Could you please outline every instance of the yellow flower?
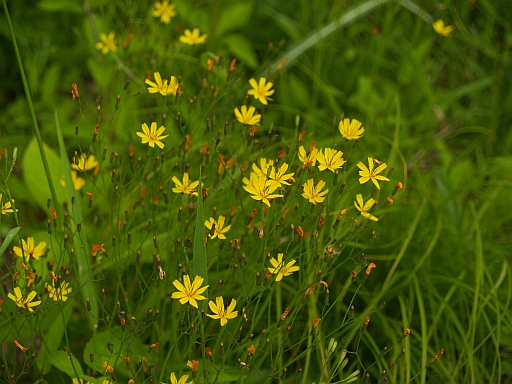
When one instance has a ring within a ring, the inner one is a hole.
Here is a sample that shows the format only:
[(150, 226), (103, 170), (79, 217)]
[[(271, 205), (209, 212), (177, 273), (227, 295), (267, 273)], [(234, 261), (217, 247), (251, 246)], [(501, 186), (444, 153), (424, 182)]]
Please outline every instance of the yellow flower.
[(433, 23), (433, 27), (435, 31), (439, 34), (443, 36), (450, 36), (450, 35), (454, 28), (453, 26), (445, 25), (443, 20), (438, 20)]
[(259, 177), (255, 176), (254, 179), (252, 176), (251, 179), (252, 185), (247, 185), (243, 187), (244, 189), (252, 195), (251, 197), (256, 200), (261, 201), (270, 207), (269, 199), (271, 199), (279, 197), (283, 197), (283, 195), (277, 194), (272, 194), (276, 189), (269, 186), (265, 177)]
[(171, 372), (170, 378), (171, 384), (193, 384), (192, 382), (188, 383), (185, 381), (187, 381), (189, 376), (187, 375), (183, 375), (178, 381), (177, 379), (174, 372), (172, 374)]
[(199, 181), (190, 182), (188, 173), (184, 173), (183, 178), (183, 182), (181, 182), (174, 176), (173, 175), (172, 181), (175, 183), (176, 187), (171, 189), (173, 190), (172, 191), (176, 193), (191, 194), (197, 196), (198, 196), (197, 190), (198, 184), (199, 186)]
[(241, 111), (237, 108), (234, 109), (237, 120), (243, 124), (248, 125), (255, 125), (259, 126), (260, 118), (261, 120), (261, 115), (259, 114), (255, 114), (255, 107), (251, 106), (248, 110), (246, 105), (242, 106), (241, 107)]
[(159, 72), (155, 72), (154, 77), (156, 82), (150, 81), (152, 80), (146, 79), (145, 82), (148, 86), (149, 85), (148, 89), (149, 93), (159, 93), (164, 96), (168, 95), (167, 94), (168, 84), (168, 80), (166, 80), (162, 81), (161, 76)]
[[(8, 213), (13, 213), (14, 211), (11, 205), (11, 202), (14, 202), (14, 199), (10, 200), (12, 201), (7, 201), (5, 204), (1, 205), (2, 195), (1, 193), (0, 195), (0, 200), (1, 210), (1, 214), (6, 215), (10, 214)], [(18, 211), (17, 209), (16, 211)]]
[(113, 52), (117, 51), (116, 41), (114, 32), (110, 32), (108, 36), (104, 33), (100, 33), (100, 39), (101, 41), (96, 43), (95, 48), (102, 51), (102, 54), (105, 55), (110, 51), (114, 51)]
[(30, 302), (34, 299), (35, 295), (36, 297), (36, 292), (34, 291), (30, 292), (27, 297), (28, 298), (24, 299), (20, 289), (19, 287), (15, 287), (14, 290), (15, 296), (11, 293), (8, 294), (8, 297), (15, 302), (16, 305), (21, 308), (25, 308), (29, 310), (30, 312), (34, 312), (32, 308), (38, 305), (40, 305), (41, 301)]
[[(74, 171), (71, 171), (73, 185), (75, 190), (81, 190), (86, 181), (85, 179), (77, 176), (77, 172), (73, 170)], [(64, 179), (62, 179), (61, 178), (60, 183), (64, 188), (66, 185)]]
[(78, 165), (74, 163), (71, 164), (71, 168), (84, 172), (95, 168), (100, 165), (99, 164), (95, 159), (94, 155), (92, 155), (92, 154), (88, 156), (84, 153), (83, 152), (80, 158), (79, 157)]
[(368, 169), (362, 162), (357, 163), (357, 167), (361, 169), (359, 172), (360, 178), (359, 180), (360, 184), (363, 184), (370, 180), (374, 183), (376, 187), (380, 190), (380, 187), (377, 180), (389, 181), (390, 180), (386, 177), (378, 174), (388, 167), (386, 163), (382, 163), (374, 170), (374, 163), (373, 158), (369, 157), (368, 159), (369, 167)]
[(204, 300), (207, 298), (201, 295), (209, 286), (201, 287), (204, 280), (201, 276), (195, 276), (193, 283), (191, 284), (189, 275), (184, 275), (183, 277), (184, 285), (179, 280), (175, 280), (173, 284), (179, 291), (172, 293), (171, 298), (175, 299), (179, 299), (180, 303), (183, 304), (189, 302), (193, 307), (198, 308), (197, 301), (195, 300)]
[(321, 192), (322, 188), (325, 186), (325, 182), (320, 179), (316, 187), (314, 185), (314, 181), (311, 177), (307, 182), (303, 184), (304, 192), (302, 196), (307, 199), (313, 204), (324, 202), (325, 198), (321, 197), (328, 193), (328, 189)]
[(101, 164), (96, 161), (96, 160), (93, 155), (89, 155), (89, 157), (84, 153), (82, 153), (82, 155), (78, 160), (78, 164), (72, 163), (71, 164), (71, 168), (78, 170), (76, 171), (81, 171), (83, 172), (88, 171), (95, 168)]
[(151, 132), (146, 123), (142, 124), (143, 133), (141, 132), (136, 132), (137, 135), (142, 138), (142, 144), (148, 143), (150, 147), (154, 148), (155, 144), (162, 149), (165, 145), (160, 141), (169, 136), (170, 135), (161, 136), (165, 129), (164, 125), (157, 129), (157, 123), (152, 121), (151, 126)]
[(171, 95), (176, 95), (179, 85), (177, 79), (172, 75), (170, 79), (170, 83), (167, 79), (162, 81), (161, 77), (159, 72), (154, 72), (154, 76), (156, 83), (148, 79), (145, 80), (145, 83), (150, 86), (147, 90), (151, 93), (159, 93), (164, 96)]
[(364, 202), (361, 194), (357, 194), (356, 196), (356, 200), (354, 204), (356, 208), (361, 214), (363, 216), (373, 221), (378, 221), (378, 218), (377, 218), (369, 213), (370, 209), (374, 206), (376, 202), (373, 198), (370, 198), (365, 204)]
[(161, 2), (156, 1), (153, 5), (152, 16), (155, 17), (159, 17), (161, 23), (169, 24), (172, 17), (176, 16), (177, 13), (174, 11), (175, 5), (165, 0)]
[(207, 34), (200, 36), (200, 31), (198, 28), (194, 28), (192, 32), (188, 29), (185, 30), (183, 35), (179, 37), (179, 41), (186, 44), (192, 45), (203, 44), (207, 38)]
[(266, 178), (268, 173), (269, 169), (273, 166), (274, 162), (273, 160), (268, 160), (268, 162), (266, 158), (261, 158), (260, 161), (260, 168), (254, 163), (252, 164), (252, 168), (254, 172), (258, 177), (262, 177)]
[[(258, 176), (255, 172), (251, 172), (250, 175), (250, 179), (248, 179), (245, 177), (243, 177), (242, 182), (248, 186), (255, 188), (256, 185), (258, 185), (258, 181), (260, 176)], [(265, 176), (262, 177), (265, 178)], [(253, 165), (254, 167), (254, 164)]]
[(213, 315), (207, 314), (207, 316), (213, 319), (220, 319), (221, 326), (226, 326), (228, 319), (233, 319), (237, 317), (239, 311), (234, 311), (236, 304), (236, 300), (232, 299), (226, 311), (224, 304), (222, 295), (221, 297), (216, 297), (216, 303), (209, 301), (209, 306), (210, 310), (215, 314)]
[(278, 253), (278, 257), (276, 261), (275, 257), (271, 259), (270, 262), (274, 268), (268, 268), (269, 273), (276, 274), (278, 275), (275, 281), (281, 281), (284, 276), (288, 276), (295, 272), (299, 270), (299, 266), (294, 266), (296, 260), (292, 260), (285, 265), (283, 261), (283, 253)]
[(286, 181), (292, 177), (293, 177), (294, 173), (285, 174), (289, 166), (287, 163), (283, 163), (280, 167), (276, 173), (276, 169), (273, 165), (269, 175), (269, 179), (267, 182), (267, 186), (271, 189), (275, 190), (283, 184), (286, 185), (291, 185)]
[(316, 158), (319, 164), (318, 167), (321, 172), (327, 169), (333, 172), (337, 169), (342, 167), (346, 161), (343, 158), (343, 152), (328, 148), (324, 149), (325, 154), (319, 151)]
[(226, 239), (225, 233), (230, 230), (231, 226), (231, 225), (224, 227), (225, 220), (224, 216), (220, 215), (218, 219), (218, 221), (216, 221), (212, 218), (208, 219), (210, 220), (205, 221), (205, 225), (210, 231), (214, 225), (214, 233), (211, 237), (213, 240), (216, 236), (220, 239)]
[(199, 361), (197, 360), (191, 360), (193, 361), (188, 360), (187, 362), (187, 366), (192, 369), (193, 376), (194, 378), (198, 370)]
[(353, 119), (350, 123), (350, 119), (346, 118), (339, 123), (339, 130), (343, 137), (348, 140), (358, 139), (362, 137), (365, 130), (362, 126), (362, 123), (355, 119)]
[(18, 246), (14, 246), (13, 249), (17, 257), (22, 257), (24, 252), (25, 260), (27, 263), (31, 257), (37, 260), (45, 254), (47, 244), (45, 242), (41, 242), (36, 246), (34, 246), (34, 238), (28, 237), (26, 242), (22, 239), (23, 250)]
[(269, 104), (267, 100), (273, 100), (267, 96), (270, 96), (276, 91), (271, 89), (274, 83), (270, 82), (266, 83), (266, 78), (259, 78), (259, 85), (254, 78), (250, 78), (249, 82), (253, 89), (249, 90), (247, 93), (248, 95), (252, 95), (263, 104), (265, 105)]
[(49, 296), (49, 297), (55, 301), (59, 301), (60, 300), (64, 302), (68, 300), (68, 296), (71, 292), (73, 288), (69, 287), (69, 282), (64, 282), (57, 288), (54, 287), (54, 283), (52, 279), (52, 286), (51, 286), (46, 283), (44, 287), (48, 290)]
[(318, 149), (313, 147), (310, 154), (306, 153), (306, 152), (303, 146), (302, 146), (300, 147), (299, 148), (299, 156), (298, 154), (299, 159), (303, 164), (302, 169), (303, 169), (309, 166), (315, 166), (316, 161), (317, 159)]
[[(72, 378), (72, 384), (84, 384), (84, 382), (82, 378), (78, 379), (76, 378)], [(111, 381), (107, 380), (103, 380), (102, 384), (108, 384), (112, 383)], [(85, 384), (93, 384), (92, 382), (86, 381)]]

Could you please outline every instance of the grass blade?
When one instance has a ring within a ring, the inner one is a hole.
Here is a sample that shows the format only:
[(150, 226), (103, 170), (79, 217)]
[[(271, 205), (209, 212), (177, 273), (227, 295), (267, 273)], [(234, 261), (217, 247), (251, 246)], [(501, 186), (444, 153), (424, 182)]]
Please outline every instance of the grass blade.
[[(203, 204), (202, 185), (201, 181), (202, 179), (201, 170), (200, 168), (199, 181), (200, 179), (200, 184), (198, 188), (198, 192), (197, 213), (195, 226), (194, 243), (193, 250), (194, 248), (193, 261), (193, 269), (194, 275), (198, 275), (204, 278), (204, 285), (208, 285), (207, 256), (206, 250), (204, 217)], [(207, 297), (207, 290), (205, 295)]]
[[(91, 309), (90, 314), (87, 318), (89, 325), (94, 332), (97, 328), (98, 309), (97, 300), (97, 295), (93, 281), (92, 272), (87, 261), (87, 255), (86, 250), (90, 250), (87, 239), (86, 229), (83, 224), (79, 237), (78, 235), (73, 236), (73, 240), (76, 258), (78, 265), (78, 278), (81, 289), (81, 294), (84, 308), (86, 309), (87, 301), (90, 300)], [(63, 173), (66, 185), (68, 200), (70, 202), (75, 193), (71, 173), (70, 165), (68, 159), (63, 137), (58, 118), (57, 110), (55, 114), (56, 131), (58, 140)], [(68, 217), (70, 228), (76, 228), (76, 223), (83, 223), (83, 218), (80, 206), (79, 204), (73, 204), (73, 214)]]

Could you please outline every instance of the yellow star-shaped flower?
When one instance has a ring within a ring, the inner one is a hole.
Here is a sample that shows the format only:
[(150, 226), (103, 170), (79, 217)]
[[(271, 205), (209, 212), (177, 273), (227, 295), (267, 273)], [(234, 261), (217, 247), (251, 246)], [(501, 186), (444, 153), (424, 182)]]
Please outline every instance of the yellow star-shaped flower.
[(203, 285), (204, 278), (199, 276), (195, 276), (194, 280), (191, 285), (190, 278), (188, 275), (183, 275), (183, 285), (179, 280), (175, 280), (173, 284), (178, 291), (172, 293), (171, 298), (179, 300), (182, 305), (188, 302), (191, 305), (198, 309), (197, 300), (206, 300), (206, 297), (200, 295), (210, 286), (201, 287), (202, 283)]
[(370, 180), (373, 182), (376, 187), (380, 190), (379, 184), (377, 180), (388, 181), (390, 180), (386, 177), (378, 174), (388, 167), (386, 163), (382, 163), (374, 170), (374, 162), (373, 158), (369, 157), (368, 162), (369, 166), (368, 167), (360, 161), (357, 165), (357, 167), (360, 168), (359, 175), (361, 176), (359, 180), (360, 184), (363, 184)]
[(84, 172), (89, 170), (94, 169), (99, 166), (99, 164), (96, 160), (94, 156), (92, 154), (88, 156), (84, 153), (82, 153), (78, 160), (78, 164), (72, 163), (71, 166), (73, 169)]
[(227, 309), (225, 309), (223, 298), (222, 296), (220, 297), (216, 297), (216, 303), (209, 301), (209, 306), (210, 310), (214, 313), (213, 315), (207, 314), (207, 316), (213, 319), (220, 319), (221, 326), (226, 326), (228, 319), (233, 319), (237, 317), (239, 311), (234, 311), (236, 304), (236, 300), (232, 299)]
[(325, 148), (323, 153), (319, 151), (316, 158), (319, 164), (318, 167), (320, 171), (327, 169), (333, 172), (337, 169), (341, 168), (346, 162), (343, 158), (343, 152), (339, 151), (329, 148)]
[(374, 216), (369, 213), (370, 209), (375, 205), (376, 201), (372, 198), (370, 198), (365, 204), (361, 194), (357, 194), (356, 196), (356, 200), (354, 204), (356, 208), (361, 214), (364, 217), (369, 219), (373, 221), (378, 221), (378, 218)]
[(148, 79), (144, 80), (146, 84), (149, 85), (148, 90), (149, 93), (159, 93), (164, 96), (171, 95), (175, 95), (178, 87), (178, 83), (175, 77), (171, 76), (169, 83), (167, 79), (163, 81), (159, 72), (155, 72), (154, 75), (155, 82)]
[(15, 303), (18, 307), (27, 309), (31, 312), (35, 311), (31, 308), (40, 305), (41, 301), (38, 301), (32, 302), (36, 295), (35, 291), (30, 292), (27, 297), (28, 298), (24, 299), (20, 288), (15, 286), (14, 291), (14, 295), (11, 293), (8, 294), (8, 298), (9, 298), (15, 302)]
[(142, 144), (148, 143), (150, 147), (154, 148), (155, 144), (162, 149), (164, 145), (161, 140), (162, 140), (170, 135), (164, 135), (166, 136), (160, 135), (165, 131), (166, 127), (162, 126), (157, 130), (157, 123), (152, 121), (151, 125), (151, 129), (150, 131), (146, 123), (142, 124), (143, 132), (136, 132), (137, 135), (142, 138)]
[(255, 99), (259, 100), (262, 104), (267, 105), (269, 100), (273, 100), (269, 96), (273, 94), (276, 91), (270, 89), (274, 86), (272, 82), (267, 82), (266, 78), (260, 78), (258, 84), (254, 78), (250, 78), (249, 82), (253, 89), (249, 90), (246, 94), (254, 96)]
[(317, 158), (318, 150), (318, 149), (314, 147), (312, 148), (310, 153), (307, 153), (304, 147), (300, 145), (299, 150), (299, 156), (298, 154), (299, 159), (303, 164), (302, 169), (304, 169), (310, 166), (315, 166)]
[(198, 196), (197, 190), (198, 184), (199, 186), (199, 181), (190, 182), (188, 173), (184, 173), (183, 177), (183, 181), (181, 183), (174, 175), (171, 180), (175, 183), (176, 187), (171, 189), (173, 190), (172, 191), (176, 193), (191, 194), (197, 196)]
[(189, 375), (184, 375), (178, 380), (176, 377), (175, 372), (171, 373), (170, 378), (171, 384), (193, 384), (193, 382), (187, 383), (187, 382)]
[(365, 130), (361, 122), (355, 119), (351, 121), (347, 118), (343, 119), (345, 120), (339, 122), (339, 130), (343, 137), (347, 140), (351, 140), (358, 139), (362, 137)]
[(290, 173), (286, 174), (286, 172), (289, 166), (287, 163), (283, 163), (278, 170), (272, 165), (270, 173), (268, 177), (267, 186), (271, 189), (276, 189), (282, 185), (291, 185), (287, 180), (293, 177), (294, 173)]
[(255, 125), (259, 126), (260, 118), (261, 120), (261, 115), (259, 114), (255, 114), (256, 110), (255, 107), (251, 106), (248, 110), (246, 105), (242, 106), (241, 107), (241, 111), (237, 108), (234, 109), (237, 120), (243, 124), (248, 125)]
[(445, 25), (443, 20), (439, 19), (432, 24), (435, 31), (439, 34), (446, 37), (450, 36), (454, 28), (453, 26)]
[(271, 259), (270, 262), (274, 268), (269, 268), (268, 271), (273, 274), (278, 274), (276, 281), (280, 281), (283, 277), (288, 276), (300, 269), (299, 266), (294, 266), (296, 260), (292, 260), (285, 265), (283, 259), (283, 253), (278, 253), (278, 257), (276, 261), (275, 257)]
[(31, 257), (37, 260), (45, 254), (47, 244), (44, 242), (40, 242), (36, 247), (35, 245), (33, 237), (28, 237), (26, 242), (23, 238), (22, 240), (23, 252), (21, 247), (15, 245), (13, 248), (16, 256), (19, 257), (25, 256), (25, 261), (28, 262)]
[(251, 179), (250, 181), (244, 178), (243, 182), (247, 184), (246, 182), (250, 182), (246, 185), (243, 188), (252, 195), (251, 197), (256, 200), (261, 201), (270, 207), (270, 203), (269, 199), (271, 199), (279, 197), (283, 197), (283, 195), (277, 194), (272, 194), (276, 188), (270, 186), (265, 177), (259, 177), (256, 175), (253, 176), (254, 173), (251, 173)]
[(313, 177), (307, 181), (307, 182), (303, 184), (304, 192), (302, 196), (307, 199), (313, 204), (320, 203), (324, 201), (325, 199), (324, 195), (328, 193), (329, 190), (321, 191), (325, 185), (325, 182), (322, 180), (320, 180), (315, 188)]
[(160, 2), (158, 1), (153, 4), (152, 16), (159, 18), (161, 23), (169, 24), (172, 17), (176, 16), (176, 11), (174, 10), (175, 6), (174, 4), (170, 3), (166, 0)]
[(95, 48), (102, 51), (102, 54), (105, 55), (110, 51), (114, 52), (117, 51), (116, 41), (114, 32), (110, 32), (108, 36), (104, 33), (100, 33), (100, 39), (101, 41), (96, 43)]
[(179, 41), (186, 44), (192, 45), (203, 44), (207, 38), (207, 34), (200, 36), (200, 31), (198, 28), (194, 28), (192, 32), (188, 29), (185, 30), (183, 35), (179, 37)]
[[(0, 194), (0, 208), (1, 214), (6, 215), (10, 214), (8, 213), (13, 213), (14, 211), (12, 207), (11, 202), (14, 202), (14, 199), (10, 200), (12, 201), (7, 201), (6, 203), (2, 205), (1, 203), (2, 199), (2, 194)], [(18, 211), (17, 209), (16, 211)]]
[(205, 221), (205, 225), (210, 231), (214, 226), (214, 234), (210, 237), (213, 239), (217, 237), (220, 239), (226, 239), (225, 233), (230, 230), (231, 226), (231, 225), (224, 227), (225, 220), (224, 216), (220, 215), (217, 221), (212, 218), (208, 219), (210, 220)]

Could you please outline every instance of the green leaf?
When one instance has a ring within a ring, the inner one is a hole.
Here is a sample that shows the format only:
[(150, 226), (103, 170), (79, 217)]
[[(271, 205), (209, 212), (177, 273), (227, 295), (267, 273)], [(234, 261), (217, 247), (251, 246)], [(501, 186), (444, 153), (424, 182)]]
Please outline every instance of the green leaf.
[[(24, 170), (24, 176), (25, 184), (30, 191), (35, 202), (45, 211), (47, 210), (47, 201), (51, 196), (49, 185), (45, 173), (41, 156), (36, 141), (34, 137), (29, 143), (24, 154), (22, 161), (22, 166)], [(66, 199), (66, 190), (59, 182), (62, 178), (62, 172), (61, 161), (57, 153), (47, 145), (43, 144), (57, 197), (58, 202), (54, 202), (54, 206), (61, 205)]]
[(56, 351), (51, 354), (51, 361), (52, 365), (61, 371), (73, 378), (77, 377), (77, 373), (82, 376), (83, 371), (81, 366), (79, 362), (74, 356), (70, 356), (64, 351)]
[(247, 66), (253, 69), (259, 66), (257, 55), (256, 55), (249, 40), (242, 35), (238, 34), (232, 34), (225, 37), (224, 40), (232, 54), (238, 59), (244, 60)]
[(11, 229), (7, 234), (0, 248), (0, 255), (2, 255), (9, 246), (12, 241), (21, 228), (22, 227), (18, 227)]
[[(194, 249), (193, 260), (193, 267), (194, 275), (198, 275), (204, 278), (204, 285), (208, 285), (207, 257), (205, 237), (205, 225), (203, 205), (202, 184), (201, 182), (198, 189), (198, 196), (197, 211), (195, 227), (194, 241), (193, 245)], [(200, 168), (199, 180), (202, 180), (201, 170)], [(204, 296), (208, 296), (207, 291)]]
[[(59, 347), (64, 334), (65, 326), (62, 322), (62, 318), (59, 314), (59, 317), (54, 319), (49, 327), (37, 358), (36, 363), (40, 374), (43, 375), (47, 374), (53, 364), (53, 357), (52, 357)], [(66, 302), (63, 309), (64, 321), (66, 326), (74, 306), (74, 300), (70, 298)], [(75, 377), (74, 372), (72, 377)]]
[[(147, 355), (148, 349), (137, 339), (132, 338), (127, 332), (123, 332), (121, 328), (116, 326), (106, 331), (98, 333), (89, 340), (84, 349), (84, 354), (83, 358), (86, 364), (94, 370), (100, 372), (104, 372), (103, 362), (105, 361), (115, 369), (116, 373), (127, 376), (132, 374), (127, 368), (124, 360), (117, 357), (116, 355), (125, 357), (129, 356), (133, 361), (137, 361)], [(113, 343), (113, 354), (107, 348), (107, 343)], [(94, 354), (94, 361), (90, 362), (90, 353)], [(126, 342), (129, 337), (131, 342)], [(121, 342), (124, 336), (125, 342)]]
[[(83, 224), (80, 236), (73, 236), (74, 247), (78, 265), (79, 274), (78, 278), (81, 286), (81, 295), (83, 302), (83, 307), (87, 307), (89, 301), (91, 310), (87, 318), (90, 328), (95, 332), (97, 328), (98, 309), (97, 296), (91, 269), (89, 268), (87, 250), (91, 249), (88, 244), (87, 238), (87, 228)], [(76, 193), (72, 180), (70, 163), (67, 159), (66, 150), (63, 137), (58, 118), (57, 111), (55, 111), (56, 132), (58, 140), (62, 161), (59, 167), (63, 173), (66, 186), (66, 194), (69, 202)], [(82, 214), (80, 204), (73, 204), (73, 214), (68, 217), (70, 228), (76, 228), (76, 223), (84, 223)]]
[(217, 25), (216, 32), (217, 36), (219, 37), (228, 31), (234, 30), (244, 26), (248, 24), (253, 11), (253, 3), (239, 3), (226, 8), (222, 13), (220, 17)]

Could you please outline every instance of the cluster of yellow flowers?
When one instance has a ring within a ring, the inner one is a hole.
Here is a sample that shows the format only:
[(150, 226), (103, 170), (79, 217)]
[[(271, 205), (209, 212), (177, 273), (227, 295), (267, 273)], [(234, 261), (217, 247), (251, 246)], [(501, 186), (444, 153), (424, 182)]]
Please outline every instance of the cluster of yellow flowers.
[[(36, 291), (30, 289), (34, 282), (35, 272), (31, 271), (27, 265), (33, 260), (38, 260), (45, 255), (47, 244), (43, 240), (36, 245), (33, 237), (29, 237), (25, 240), (23, 238), (21, 246), (14, 246), (13, 250), (15, 257), (25, 260), (20, 262), (20, 269), (26, 271), (26, 285), (27, 295), (25, 297), (20, 287), (13, 287), (13, 293), (8, 293), (8, 298), (12, 300), (18, 307), (26, 309), (31, 312), (35, 312), (33, 308), (41, 304), (41, 300), (33, 301), (37, 295)], [(50, 271), (51, 285), (45, 282), (45, 288), (48, 292), (49, 298), (55, 301), (67, 301), (69, 295), (72, 291), (72, 287), (69, 286), (69, 282), (59, 282), (59, 277)], [(21, 271), (16, 273), (16, 277), (22, 273)], [(17, 278), (13, 280), (16, 282)]]
[[(170, 24), (171, 18), (176, 16), (175, 5), (166, 0), (154, 2), (151, 14), (154, 18), (159, 18), (160, 22), (164, 24)], [(95, 45), (96, 49), (101, 51), (104, 56), (110, 52), (115, 52), (118, 50), (117, 45), (118, 40), (115, 37), (115, 32), (111, 31), (108, 35), (105, 33), (100, 33), (99, 40)], [(204, 44), (207, 38), (207, 34), (201, 35), (199, 28), (194, 28), (191, 32), (190, 29), (185, 29), (183, 35), (179, 36), (179, 41), (185, 44), (191, 45)], [(123, 46), (127, 45), (127, 42), (123, 42)], [(132, 35), (130, 39), (134, 36)]]
[(261, 158), (260, 161), (260, 168), (255, 164), (252, 165), (252, 171), (249, 178), (244, 177), (242, 181), (245, 184), (243, 188), (250, 193), (252, 198), (265, 204), (270, 207), (270, 199), (281, 197), (284, 195), (279, 194), (274, 194), (277, 188), (283, 185), (289, 185), (291, 184), (287, 181), (293, 178), (294, 173), (286, 173), (289, 166), (287, 163), (283, 163), (278, 167), (274, 165), (274, 161)]
[[(273, 83), (269, 81), (268, 83), (266, 78), (260, 78), (258, 83), (254, 78), (249, 79), (249, 83), (253, 89), (248, 90), (247, 95), (251, 95), (263, 105), (268, 105), (268, 100), (273, 100), (269, 97), (276, 91), (272, 89)], [(248, 108), (244, 104), (240, 109), (236, 108), (234, 110), (236, 118), (239, 122), (245, 125), (251, 125), (256, 126), (260, 125), (261, 115), (256, 113), (256, 109), (253, 105)]]
[[(173, 284), (178, 291), (172, 293), (171, 298), (178, 299), (181, 304), (185, 304), (188, 303), (194, 307), (198, 308), (197, 300), (206, 300), (206, 298), (201, 294), (205, 292), (209, 285), (201, 287), (205, 279), (199, 276), (195, 276), (192, 284), (188, 275), (183, 275), (183, 284), (178, 280), (174, 280)], [(215, 302), (211, 301), (209, 303), (210, 310), (213, 312), (213, 315), (207, 314), (208, 317), (215, 319), (219, 319), (222, 327), (226, 324), (229, 319), (234, 319), (238, 315), (238, 311), (234, 311), (236, 304), (236, 300), (232, 299), (226, 310), (222, 295), (221, 297), (217, 297)]]

